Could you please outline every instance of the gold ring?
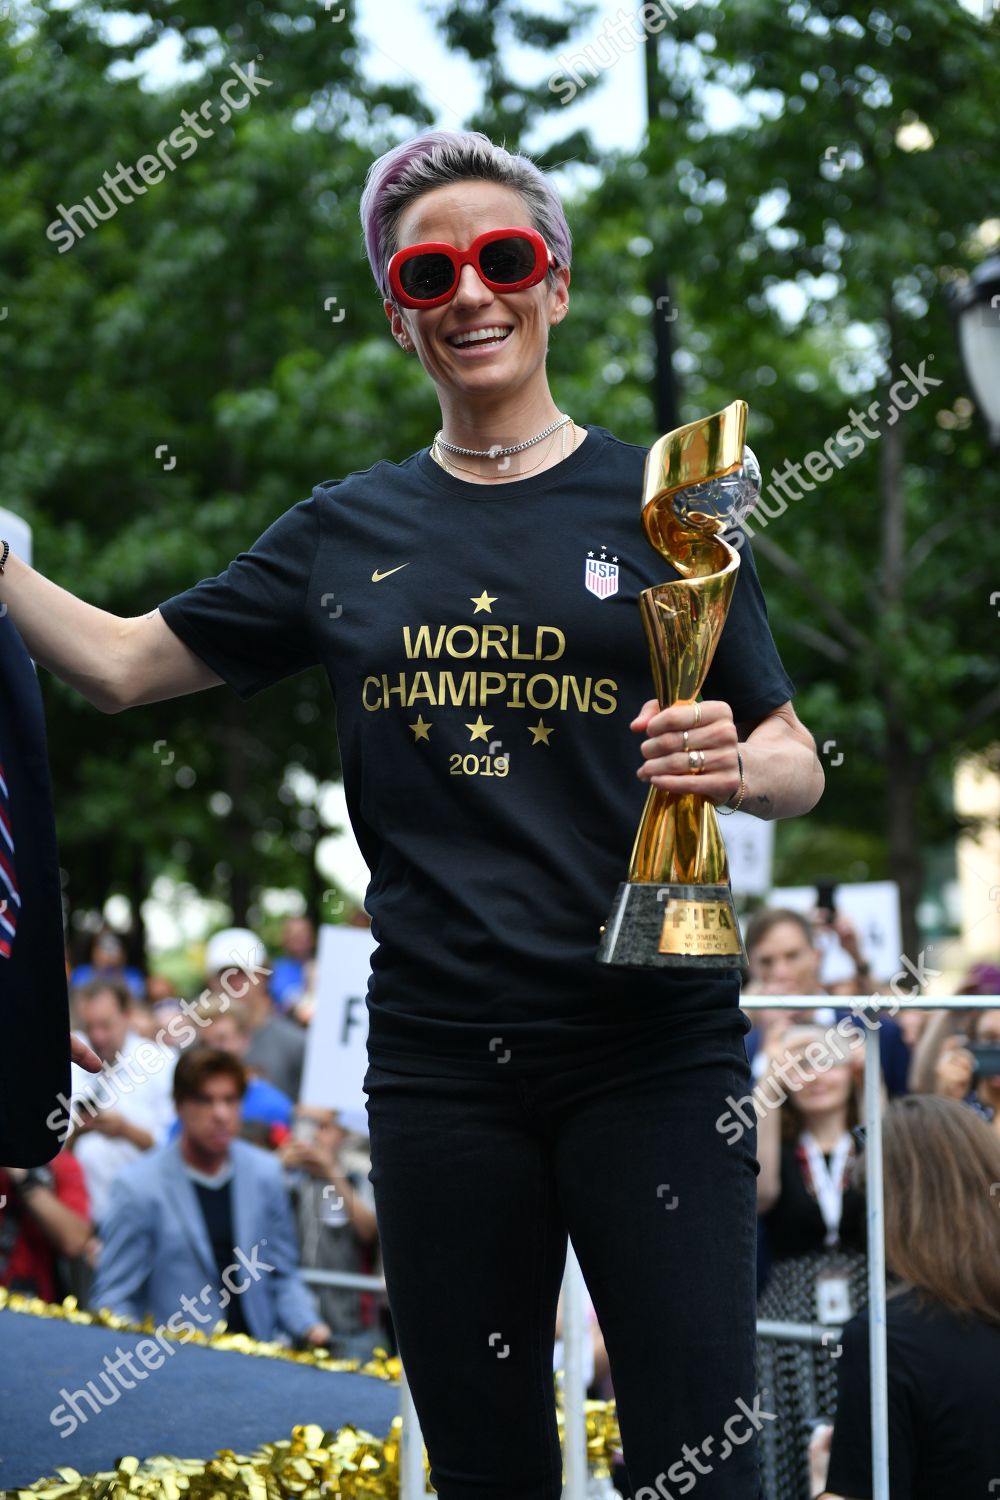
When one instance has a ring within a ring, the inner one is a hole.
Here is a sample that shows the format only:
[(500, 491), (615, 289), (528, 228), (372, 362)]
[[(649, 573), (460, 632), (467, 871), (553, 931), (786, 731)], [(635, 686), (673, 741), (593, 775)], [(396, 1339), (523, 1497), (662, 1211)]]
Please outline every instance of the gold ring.
[(690, 774), (699, 774), (704, 769), (705, 759), (704, 751), (700, 750), (689, 750), (688, 754)]
[(688, 737), (689, 738), (688, 730), (682, 730), (682, 747), (685, 752), (689, 751)]
[(697, 701), (693, 704), (695, 715), (692, 727), (696, 727), (701, 723), (702, 713), (701, 703)]

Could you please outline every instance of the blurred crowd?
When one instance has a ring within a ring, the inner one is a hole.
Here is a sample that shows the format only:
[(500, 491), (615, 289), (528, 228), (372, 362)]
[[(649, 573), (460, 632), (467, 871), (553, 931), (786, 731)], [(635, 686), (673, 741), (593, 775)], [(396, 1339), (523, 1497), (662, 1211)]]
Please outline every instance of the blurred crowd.
[[(883, 1137), (891, 1494), (899, 1497), (986, 1493), (989, 1478), (1000, 1474), (1000, 1449), (990, 1417), (1000, 1356), (1000, 966), (978, 963), (959, 979), (954, 994), (997, 998), (996, 1008), (891, 1011), (911, 992), (899, 979), (921, 973), (919, 961), (891, 976), (873, 974), (851, 921), (830, 907), (804, 912), (764, 907), (750, 919), (745, 934), (750, 970), (743, 997), (829, 996), (829, 1006), (815, 1009), (752, 1007), (747, 1046), (754, 1086), (751, 1098), (728, 1111), (726, 1129), (757, 1123), (758, 1320), (812, 1326), (814, 1343), (770, 1336), (759, 1339), (760, 1380), (769, 1390), (777, 1419), (761, 1432), (769, 1495), (807, 1500), (827, 1492), (865, 1500), (872, 1495), (863, 1090), (865, 1036), (871, 1032), (879, 1050)], [(822, 952), (832, 937), (851, 961), (853, 975), (827, 987), (820, 980)]]
[(332, 1110), (309, 1107), (300, 1101), (306, 1035), (314, 1004), (316, 931), (310, 919), (295, 917), (284, 923), (281, 952), (270, 956), (256, 933), (234, 927), (214, 934), (206, 944), (204, 984), (194, 997), (178, 996), (168, 978), (129, 966), (121, 937), (107, 929), (94, 935), (87, 963), (67, 966), (72, 1027), (102, 1059), (103, 1071), (93, 1075), (73, 1065), (72, 1093), (52, 1123), (66, 1142), (47, 1167), (0, 1169), (0, 1283), (51, 1301), (72, 1293), (83, 1307), (205, 1332), (218, 1325), (297, 1348), (324, 1347), (337, 1358), (368, 1358), (376, 1346), (392, 1348), (392, 1331), (383, 1300), (371, 1291), (324, 1280), (331, 1273), (378, 1275), (381, 1270), (366, 1135)]
[[(306, 1036), (314, 1013), (316, 929), (308, 917), (285, 921), (280, 952), (269, 956), (256, 933), (231, 927), (208, 939), (202, 989), (184, 998), (163, 975), (129, 966), (121, 937), (107, 929), (95, 934), (86, 964), (67, 964), (73, 1028), (103, 1060), (101, 1074), (74, 1067), (60, 1153), (44, 1168), (0, 1167), (0, 1284), (53, 1302), (73, 1293), (81, 1304), (179, 1330), (217, 1327), (300, 1348), (323, 1347), (337, 1357), (367, 1359), (377, 1345), (396, 1352), (385, 1296), (350, 1280), (382, 1271), (364, 1120), (300, 1102)], [(951, 1459), (976, 1446), (982, 1391), (992, 1387), (1000, 1361), (1000, 969), (981, 963), (963, 977), (955, 993), (998, 997), (995, 1010), (865, 1011), (865, 997), (900, 995), (895, 978), (873, 974), (851, 922), (830, 908), (805, 913), (765, 906), (748, 920), (746, 997), (810, 995), (829, 1002), (812, 1009), (751, 1008), (747, 1048), (752, 1082), (744, 1098), (730, 1098), (717, 1127), (732, 1138), (756, 1130), (759, 1319), (830, 1328), (830, 1342), (761, 1341), (761, 1371), (777, 1416), (762, 1435), (772, 1498), (810, 1500), (835, 1483), (858, 1500), (871, 1495), (868, 1444), (864, 1147), (861, 1104), (865, 1031), (877, 1032), (883, 1109), (885, 1224), (894, 1463), (917, 1462), (917, 1434), (903, 1431), (901, 1411), (919, 1412), (924, 1470), (938, 1442)], [(608, 1355), (590, 1303), (586, 1379), (592, 1397), (613, 1397)], [(833, 939), (850, 959), (854, 976), (825, 987), (820, 978), (823, 945)], [(933, 1371), (946, 1377), (937, 1393), (927, 1385)]]

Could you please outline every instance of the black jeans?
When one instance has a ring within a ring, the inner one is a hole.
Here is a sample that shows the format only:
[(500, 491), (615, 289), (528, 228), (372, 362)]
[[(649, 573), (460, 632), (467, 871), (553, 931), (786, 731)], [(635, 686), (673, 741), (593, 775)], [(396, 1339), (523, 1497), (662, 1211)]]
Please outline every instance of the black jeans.
[(756, 1433), (767, 1419), (765, 1393), (755, 1392), (755, 1307), (756, 1141), (753, 1129), (733, 1144), (716, 1126), (727, 1100), (749, 1092), (743, 1016), (734, 1006), (718, 1030), (651, 1020), (624, 1028), (619, 1045), (552, 1058), (551, 1070), (522, 1072), (498, 1064), (489, 1079), (413, 1076), (370, 1065), (366, 1077), (374, 1194), (392, 1319), (431, 1464), (431, 1480), (441, 1500), (557, 1500), (563, 1486), (553, 1383), (554, 1319), (570, 1233), (607, 1344), (626, 1464), (637, 1500), (665, 1500), (697, 1488), (697, 1500), (760, 1500)]

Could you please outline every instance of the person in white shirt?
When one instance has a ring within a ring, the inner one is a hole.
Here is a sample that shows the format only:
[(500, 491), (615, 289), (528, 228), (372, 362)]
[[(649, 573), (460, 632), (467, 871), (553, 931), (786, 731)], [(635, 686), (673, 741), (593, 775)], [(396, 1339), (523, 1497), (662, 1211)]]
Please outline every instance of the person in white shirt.
[(129, 1023), (130, 993), (121, 981), (96, 979), (74, 990), (71, 997), (75, 1026), (104, 1064), (100, 1073), (90, 1073), (75, 1064), (72, 1069), (71, 1130), (68, 1140), (84, 1172), (94, 1221), (99, 1235), (113, 1180), (130, 1160), (164, 1141), (175, 1116), (172, 1094), (172, 1079), (177, 1053), (133, 1031)]

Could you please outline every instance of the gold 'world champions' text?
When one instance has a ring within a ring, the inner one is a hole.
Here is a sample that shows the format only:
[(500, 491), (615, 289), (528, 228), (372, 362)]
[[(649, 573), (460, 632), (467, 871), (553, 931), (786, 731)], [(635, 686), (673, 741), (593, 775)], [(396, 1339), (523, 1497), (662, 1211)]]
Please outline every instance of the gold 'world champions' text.
[[(469, 667), (464, 670), (422, 668), (394, 673), (369, 674), (362, 682), (363, 706), (371, 712), (394, 706), (408, 708), (416, 705), (470, 707), (498, 706), (536, 710), (573, 708), (584, 713), (611, 714), (617, 707), (617, 682), (613, 679), (526, 669)], [(480, 627), (460, 623), (450, 626), (402, 626), (403, 644), (407, 659), (480, 661), (545, 663), (558, 661), (566, 649), (566, 637), (558, 627), (541, 625), (526, 628), (490, 623)]]

